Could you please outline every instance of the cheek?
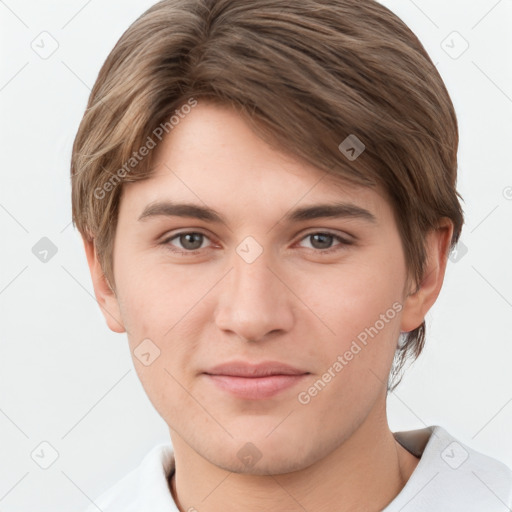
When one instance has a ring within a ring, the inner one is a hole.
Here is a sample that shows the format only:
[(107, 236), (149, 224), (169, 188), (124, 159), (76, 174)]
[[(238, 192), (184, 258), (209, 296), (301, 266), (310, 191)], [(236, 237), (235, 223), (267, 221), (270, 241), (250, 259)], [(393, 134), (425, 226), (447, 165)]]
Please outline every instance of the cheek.
[[(145, 388), (170, 379), (165, 369), (178, 376), (182, 367), (187, 367), (196, 348), (199, 337), (200, 322), (197, 322), (197, 312), (202, 310), (200, 303), (208, 288), (203, 280), (195, 278), (188, 272), (172, 271), (171, 267), (160, 264), (149, 264), (141, 259), (137, 262), (121, 261), (116, 271), (120, 285), (118, 291), (119, 304), (124, 324), (127, 329), (130, 348), (135, 367)], [(147, 352), (159, 355), (150, 365), (146, 366), (138, 356)]]
[(311, 359), (319, 362), (314, 377), (302, 388), (297, 399), (305, 411), (315, 410), (319, 416), (330, 419), (325, 422), (339, 429), (339, 422), (356, 424), (364, 419), (377, 399), (384, 394), (399, 334), (401, 305), (398, 284), (391, 279), (377, 282), (372, 272), (355, 272), (354, 275), (341, 275), (338, 279), (326, 281), (324, 286), (316, 286), (309, 291), (315, 296), (314, 310), (323, 322), (314, 327), (309, 323), (309, 332), (317, 332), (316, 341), (309, 345), (317, 347)]
[[(323, 321), (327, 338), (346, 340), (356, 335), (366, 328), (371, 326), (397, 302), (401, 301), (402, 280), (398, 269), (377, 263), (373, 265), (352, 265), (345, 268), (341, 267), (335, 271), (331, 270), (319, 279), (312, 280), (305, 278), (301, 287), (312, 312)], [(397, 306), (388, 315), (388, 320), (395, 320)]]
[[(336, 272), (329, 272), (313, 286), (309, 284), (307, 289), (311, 302), (311, 309), (323, 322), (318, 321), (314, 331), (318, 333), (317, 338), (322, 340), (321, 348), (322, 354), (321, 359), (323, 368), (319, 369), (321, 383), (317, 386), (320, 390), (324, 382), (330, 389), (317, 403), (323, 402), (327, 408), (334, 393), (336, 397), (335, 401), (341, 409), (358, 401), (362, 404), (369, 400), (386, 384), (400, 330), (401, 293), (403, 276), (399, 258), (394, 261), (383, 261), (381, 256), (373, 261), (347, 266)], [(306, 279), (302, 282), (306, 287)]]
[(160, 264), (152, 264), (151, 259), (141, 256), (137, 258), (119, 258), (116, 262), (116, 280), (119, 284), (119, 303), (124, 322), (132, 336), (131, 342), (135, 343), (140, 336), (158, 339), (163, 338), (165, 334), (183, 316), (188, 294), (184, 294), (182, 290), (193, 287), (194, 280), (186, 279), (178, 272), (170, 273), (169, 268)]

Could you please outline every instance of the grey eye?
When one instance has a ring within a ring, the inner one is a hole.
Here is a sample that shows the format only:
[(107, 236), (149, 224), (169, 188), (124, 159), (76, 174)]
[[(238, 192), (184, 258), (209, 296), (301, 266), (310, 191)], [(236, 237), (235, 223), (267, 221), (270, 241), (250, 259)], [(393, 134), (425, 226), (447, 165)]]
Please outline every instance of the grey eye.
[(172, 238), (169, 242), (171, 242), (171, 240), (178, 239), (182, 249), (193, 251), (194, 250), (200, 249), (203, 243), (205, 236), (201, 233), (188, 232), (190, 233), (183, 233), (179, 234)]
[(335, 236), (327, 233), (314, 233), (316, 234), (311, 234), (306, 237), (310, 239), (313, 247), (317, 249), (326, 249), (330, 248), (332, 244)]

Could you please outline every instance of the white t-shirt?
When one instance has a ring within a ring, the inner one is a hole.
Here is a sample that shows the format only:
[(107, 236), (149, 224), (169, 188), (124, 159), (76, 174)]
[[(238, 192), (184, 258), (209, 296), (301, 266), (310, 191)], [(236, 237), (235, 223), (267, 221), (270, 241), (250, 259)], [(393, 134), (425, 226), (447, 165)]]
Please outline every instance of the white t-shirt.
[[(422, 429), (394, 433), (395, 438), (401, 445), (421, 459), (403, 489), (382, 512), (510, 512), (512, 508), (512, 472), (507, 466), (495, 459), (478, 452), (459, 442), (440, 426), (433, 426)], [(175, 469), (172, 445), (168, 444), (158, 444), (146, 455), (138, 467), (130, 472), (91, 504), (84, 512), (179, 512), (168, 486), (168, 477)]]

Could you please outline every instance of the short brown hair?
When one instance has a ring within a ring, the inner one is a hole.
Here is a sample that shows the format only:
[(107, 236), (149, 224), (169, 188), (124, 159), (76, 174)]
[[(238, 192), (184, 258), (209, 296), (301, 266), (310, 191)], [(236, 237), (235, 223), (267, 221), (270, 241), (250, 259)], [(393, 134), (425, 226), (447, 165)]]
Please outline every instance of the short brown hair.
[[(409, 271), (418, 284), (423, 276), (425, 261), (424, 236), (445, 216), (455, 225), (450, 247), (456, 245), (463, 225), (463, 214), (456, 189), (458, 128), (454, 107), (439, 73), (418, 38), (395, 14), (374, 0), (185, 0), (162, 0), (149, 9), (126, 30), (109, 55), (99, 73), (74, 142), (71, 162), (73, 223), (87, 240), (93, 240), (107, 281), (114, 287), (112, 249), (123, 182), (145, 179), (150, 175), (154, 152), (141, 159), (138, 150), (149, 145), (160, 125), (170, 127), (168, 119), (188, 102), (204, 99), (235, 108), (264, 140), (329, 173), (361, 185), (383, 188), (395, 214)], [(407, 358), (419, 356), (425, 341), (425, 321), (416, 329), (406, 334), (395, 356), (393, 375), (397, 378)], [(348, 136), (357, 137), (365, 146), (364, 153), (352, 161), (338, 147)]]

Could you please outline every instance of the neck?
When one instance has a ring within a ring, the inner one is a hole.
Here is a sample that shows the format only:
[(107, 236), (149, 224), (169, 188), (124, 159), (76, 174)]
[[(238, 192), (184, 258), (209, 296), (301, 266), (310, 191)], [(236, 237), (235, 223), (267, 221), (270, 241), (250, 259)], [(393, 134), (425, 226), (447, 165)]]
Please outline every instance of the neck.
[(192, 449), (181, 437), (177, 436), (172, 440), (175, 456), (176, 470), (169, 484), (175, 501), (181, 512), (198, 509), (202, 512), (212, 512), (220, 510), (227, 512), (273, 510), (292, 512), (308, 510), (350, 512), (364, 510), (368, 512), (381, 511), (399, 494), (420, 460), (398, 444), (389, 428), (384, 414), (384, 424), (374, 424), (367, 419), (358, 429), (335, 450), (322, 459), (305, 468), (289, 473), (273, 475), (258, 475), (234, 473), (215, 466)]

